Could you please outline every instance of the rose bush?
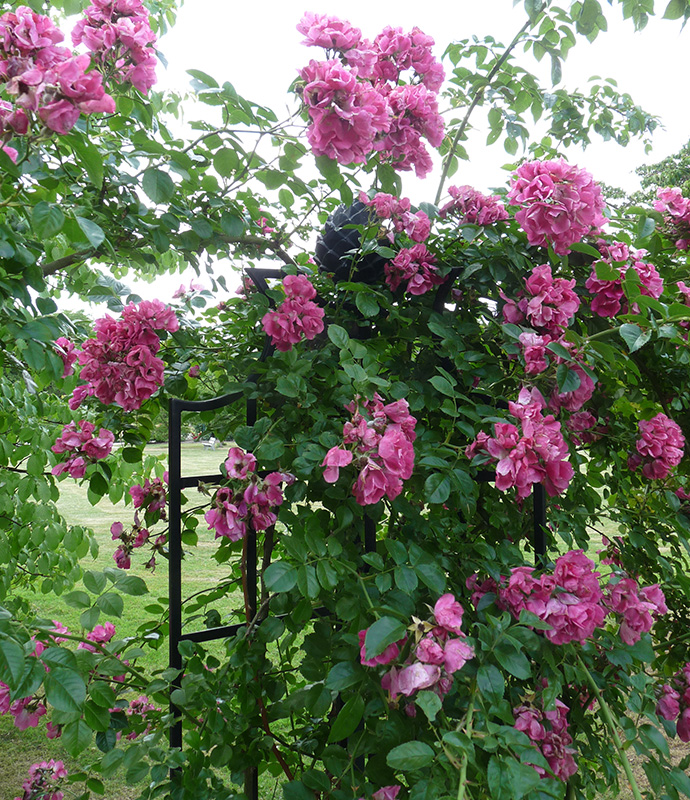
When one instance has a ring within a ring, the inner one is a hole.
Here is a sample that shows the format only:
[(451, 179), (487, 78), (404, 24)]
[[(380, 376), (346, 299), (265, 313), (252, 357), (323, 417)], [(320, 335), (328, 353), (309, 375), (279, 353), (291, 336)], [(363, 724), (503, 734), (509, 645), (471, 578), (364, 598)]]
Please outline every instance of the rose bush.
[[(446, 76), (427, 34), (390, 27), (368, 38), (349, 22), (313, 12), (294, 22), (308, 45), (326, 50), (303, 67), (294, 88), (301, 126), (239, 96), (231, 85), (192, 69), (197, 100), (223, 112), (221, 128), (201, 119), (189, 141), (170, 122), (182, 98), (154, 91), (153, 47), (175, 7), (159, 1), (149, 14), (139, 0), (93, 0), (73, 31), (76, 55), (61, 46), (69, 3), (55, 3), (55, 20), (20, 5), (0, 17), (0, 335), (3, 346), (0, 419), (0, 709), (20, 729), (39, 726), (81, 765), (70, 778), (62, 760), (37, 762), (24, 785), (24, 797), (103, 794), (118, 768), (145, 798), (242, 798), (260, 781), (262, 797), (393, 800), (593, 798), (616, 792), (621, 776), (642, 797), (628, 760), (631, 749), (643, 757), (652, 797), (690, 795), (684, 767), (671, 762), (664, 734), (689, 739), (687, 554), (690, 526), (686, 433), (690, 428), (686, 207), (676, 192), (660, 192), (656, 205), (615, 213), (595, 177), (553, 148), (553, 141), (587, 143), (592, 129), (621, 142), (651, 132), (656, 122), (609, 85), (589, 97), (542, 85), (516, 61), (517, 45), (552, 59), (554, 84), (561, 81), (561, 62), (579, 34), (593, 38), (605, 25), (598, 2), (563, 9), (526, 1), (527, 22), (508, 49), (475, 39), (449, 45)], [(184, 668), (152, 669), (150, 656), (168, 643), (168, 608), (151, 597), (132, 637), (117, 631), (127, 596), (148, 594), (145, 568), (164, 570), (169, 549), (167, 470), (143, 449), (170, 396), (201, 400), (226, 394), (241, 399), (214, 413), (213, 430), (232, 443), (215, 477), (183, 491), (182, 542), (227, 567), (227, 578), (184, 601), (186, 626), (207, 626), (178, 646)], [(463, 152), (470, 113), (482, 112), (509, 154), (526, 150), (495, 194), (447, 184)], [(82, 560), (99, 546), (91, 531), (63, 520), (56, 502), (64, 480), (81, 481), (92, 503), (132, 502), (133, 518), (113, 522), (114, 565), (97, 571)], [(170, 302), (141, 300), (124, 285), (127, 274), (158, 275), (188, 266), (207, 269), (212, 289), (182, 285)], [(403, 194), (400, 173), (428, 174), (434, 166), (427, 147), (438, 148), (444, 164), (436, 199), (415, 205)], [(58, 309), (59, 292), (108, 303), (95, 323)], [(40, 596), (54, 593), (80, 611), (78, 628), (43, 616)], [(224, 256), (247, 268), (240, 295), (218, 302), (227, 280), (213, 260)], [(544, 114), (547, 134), (532, 142), (523, 114)], [(229, 618), (221, 648), (208, 643), (221, 622), (218, 600)], [(528, 499), (549, 495), (545, 527)], [(464, 119), (442, 121), (439, 107), (467, 108)], [(169, 747), (168, 732), (181, 721), (183, 748)], [(683, 16), (688, 5), (673, 2), (666, 16)], [(248, 584), (258, 574), (256, 609)], [(332, 246), (340, 225), (347, 245)]]

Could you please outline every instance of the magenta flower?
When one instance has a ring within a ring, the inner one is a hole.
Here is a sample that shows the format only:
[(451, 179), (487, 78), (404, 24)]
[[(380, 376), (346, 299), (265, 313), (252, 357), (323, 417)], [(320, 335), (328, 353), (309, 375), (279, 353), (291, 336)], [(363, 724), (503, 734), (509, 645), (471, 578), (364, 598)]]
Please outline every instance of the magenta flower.
[(94, 436), (95, 426), (88, 421), (82, 420), (77, 423), (72, 422), (64, 426), (60, 435), (51, 449), (56, 454), (67, 454), (67, 459), (58, 463), (52, 470), (52, 474), (57, 476), (67, 471), (70, 476), (76, 479), (84, 477), (87, 465), (104, 458), (110, 454), (115, 438), (113, 433), (107, 429), (101, 428), (97, 436)]
[(440, 275), (435, 264), (435, 257), (427, 249), (424, 244), (419, 243), (409, 248), (402, 248), (391, 261), (386, 262), (384, 269), (388, 286), (394, 291), (404, 282), (406, 282), (406, 291), (412, 295), (421, 295), (443, 282), (444, 278)]
[(266, 313), (262, 319), (262, 325), (265, 332), (279, 351), (286, 352), (303, 339), (311, 340), (324, 330), (324, 310), (311, 300), (316, 296), (316, 292), (310, 281), (304, 275), (288, 275), (282, 283), (286, 298), (277, 309)]
[(225, 462), (225, 467), (229, 476), (236, 479), (244, 480), (250, 472), (254, 472), (256, 468), (256, 458), (252, 453), (248, 453), (237, 447), (231, 447), (228, 452), (228, 456)]
[(516, 170), (508, 196), (509, 201), (521, 208), (516, 214), (516, 220), (527, 234), (529, 245), (545, 246), (551, 245), (557, 254), (569, 254), (571, 245), (598, 231), (604, 223), (603, 210), (605, 205), (600, 188), (586, 171), (570, 165), (562, 159), (558, 161), (534, 161), (523, 164)]
[(452, 199), (442, 207), (438, 213), (443, 220), (448, 216), (456, 218), (459, 225), (472, 224), (484, 226), (492, 225), (497, 222), (507, 220), (509, 216), (498, 195), (486, 196), (467, 184), (459, 187), (450, 186), (448, 191)]
[(452, 633), (461, 634), (462, 617), (464, 612), (462, 606), (456, 600), (453, 594), (448, 593), (441, 596), (437, 601), (434, 607), (434, 617), (439, 626)]
[(308, 46), (316, 46), (327, 49), (346, 51), (359, 46), (361, 39), (361, 31), (353, 26), (348, 22), (333, 16), (316, 14), (311, 12), (306, 12), (297, 26), (297, 30), (306, 36), (302, 43)]
[(679, 425), (662, 413), (658, 414), (650, 420), (641, 420), (638, 424), (640, 436), (636, 443), (637, 453), (630, 456), (628, 463), (630, 469), (634, 470), (642, 464), (642, 473), (648, 480), (657, 480), (665, 478), (675, 466), (679, 464), (682, 459), (685, 442), (684, 437)]

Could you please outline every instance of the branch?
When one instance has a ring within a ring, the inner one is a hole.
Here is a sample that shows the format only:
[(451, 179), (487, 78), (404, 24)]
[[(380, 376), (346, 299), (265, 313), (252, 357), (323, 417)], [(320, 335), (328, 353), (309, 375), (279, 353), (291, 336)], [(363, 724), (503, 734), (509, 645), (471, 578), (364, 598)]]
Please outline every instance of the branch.
[(44, 277), (48, 277), (65, 268), (84, 261), (96, 254), (98, 250), (92, 249), (84, 251), (80, 251), (67, 256), (62, 257), (51, 262), (44, 263), (40, 265)]
[(471, 114), (476, 107), (483, 98), (485, 90), (491, 83), (491, 81), (518, 43), (524, 34), (533, 24), (532, 20), (528, 19), (488, 74), (486, 84), (478, 89), (456, 133), (449, 151), (445, 158), (441, 177), (435, 200), (435, 205), (438, 205), (442, 194), (444, 184), (448, 174), (452, 160), (454, 156), (461, 138), (465, 131)]
[(255, 246), (261, 248), (272, 250), (276, 256), (286, 264), (292, 266), (297, 266), (296, 263), (288, 253), (284, 250), (281, 241), (268, 239), (255, 235), (245, 235), (234, 237), (226, 235), (218, 237), (223, 241), (230, 244), (243, 244)]

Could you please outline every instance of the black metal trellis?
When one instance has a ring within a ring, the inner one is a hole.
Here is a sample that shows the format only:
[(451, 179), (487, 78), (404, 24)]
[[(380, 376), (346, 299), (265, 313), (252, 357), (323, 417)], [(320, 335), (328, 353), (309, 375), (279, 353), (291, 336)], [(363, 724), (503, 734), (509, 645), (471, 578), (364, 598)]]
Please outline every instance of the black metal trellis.
[[(173, 690), (180, 687), (183, 657), (179, 647), (183, 641), (204, 642), (232, 637), (255, 618), (257, 611), (257, 553), (256, 532), (249, 530), (245, 539), (246, 601), (245, 622), (182, 633), (182, 515), (181, 496), (183, 489), (197, 486), (201, 483), (215, 483), (224, 478), (223, 474), (182, 476), (181, 461), (181, 433), (182, 413), (210, 411), (221, 409), (243, 398), (245, 392), (239, 391), (205, 401), (193, 401), (171, 398), (169, 406), (169, 543), (169, 667), (179, 672), (179, 676), (173, 683)], [(546, 498), (544, 488), (540, 483), (533, 486), (533, 540), (536, 566), (544, 566), (546, 547)], [(283, 270), (247, 269), (246, 272), (258, 290), (265, 295), (268, 287), (266, 280), (284, 277)], [(181, 749), (183, 742), (181, 712), (171, 698), (170, 711), (175, 721), (171, 727), (169, 739), (171, 747)], [(376, 524), (369, 516), (364, 514), (363, 546), (364, 552), (374, 552), (376, 548)], [(245, 772), (245, 793), (249, 800), (258, 800), (258, 768), (250, 767)], [(253, 426), (257, 418), (257, 402), (255, 398), (246, 398), (246, 425)], [(493, 472), (482, 470), (477, 476), (478, 482), (491, 482), (496, 479)], [(273, 348), (268, 339), (257, 361), (262, 362), (272, 354)], [(314, 609), (313, 616), (322, 615), (324, 609)], [(256, 381), (256, 375), (249, 375), (248, 382)]]

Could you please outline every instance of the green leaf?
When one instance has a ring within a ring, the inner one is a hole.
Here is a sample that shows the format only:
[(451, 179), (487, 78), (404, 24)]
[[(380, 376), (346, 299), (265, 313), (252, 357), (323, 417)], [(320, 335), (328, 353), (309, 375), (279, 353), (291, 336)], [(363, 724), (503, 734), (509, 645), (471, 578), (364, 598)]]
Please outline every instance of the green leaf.
[(651, 331), (643, 332), (637, 325), (630, 323), (625, 323), (620, 326), (619, 333), (621, 337), (626, 343), (630, 352), (634, 352), (638, 350), (651, 339)]
[(263, 574), (264, 582), (269, 590), (275, 592), (287, 592), (294, 588), (297, 582), (297, 570), (292, 566), (281, 561), (277, 561), (270, 564)]
[(95, 731), (104, 732), (108, 730), (110, 723), (110, 710), (95, 703), (90, 703), (87, 701), (84, 706), (84, 719), (89, 727)]
[(494, 755), (489, 761), (487, 776), (492, 800), (518, 800), (537, 787), (541, 781), (541, 777), (532, 766), (522, 764), (509, 755), (500, 756)]
[(380, 309), (379, 304), (373, 296), (367, 293), (359, 292), (355, 296), (355, 304), (364, 317), (369, 318), (375, 317), (379, 313)]
[(348, 700), (341, 709), (332, 725), (328, 740), (329, 743), (337, 742), (345, 740), (356, 730), (362, 719), (365, 706), (364, 700), (361, 696), (357, 695)]
[(494, 650), (497, 659), (501, 665), (505, 669), (511, 674), (520, 679), (528, 679), (531, 675), (531, 667), (530, 663), (523, 653), (517, 648), (517, 642), (511, 638), (504, 636), (496, 642)]
[(436, 564), (421, 563), (415, 565), (414, 569), (421, 581), (433, 592), (438, 595), (444, 594), (446, 586), (446, 578), (442, 569)]
[(315, 796), (301, 781), (291, 781), (283, 785), (283, 796), (284, 800), (314, 800)]
[(684, 16), (689, 7), (687, 0), (670, 0), (664, 12), (663, 18), (671, 20), (679, 19)]
[(58, 206), (50, 204), (44, 201), (40, 201), (34, 208), (32, 214), (33, 228), (39, 238), (46, 239), (52, 237), (61, 230), (65, 222), (65, 217), (62, 211)]
[(65, 595), (63, 599), (66, 604), (67, 605), (74, 608), (89, 608), (91, 605), (91, 599), (85, 591), (76, 590)]
[(394, 617), (384, 616), (372, 624), (367, 631), (365, 639), (365, 655), (368, 660), (381, 654), (389, 645), (400, 640), (405, 636), (406, 630), (406, 625), (402, 622)]
[(61, 741), (63, 745), (72, 757), (76, 757), (90, 745), (92, 737), (92, 730), (84, 720), (79, 719), (65, 725), (62, 732)]
[(125, 594), (133, 596), (140, 596), (148, 594), (149, 590), (145, 581), (140, 577), (133, 575), (123, 575), (118, 577), (115, 583), (117, 589)]
[(552, 53), (551, 56), (552, 65), (551, 68), (551, 80), (553, 85), (557, 84), (561, 81), (562, 77), (562, 67), (560, 59)]
[(113, 707), (116, 700), (116, 696), (114, 691), (108, 682), (97, 680), (93, 680), (89, 686), (89, 695), (91, 700), (96, 704), (104, 708), (109, 708)]
[(639, 218), (636, 228), (636, 231), (638, 238), (643, 239), (649, 237), (654, 232), (656, 225), (654, 218), (644, 216)]
[(226, 212), (221, 215), (221, 221), (220, 223), (222, 231), (231, 238), (235, 239), (240, 237), (244, 232), (245, 226), (243, 220)]
[(97, 598), (96, 605), (108, 616), (121, 617), (124, 609), (124, 603), (122, 597), (116, 594), (109, 592)]
[(433, 473), (425, 480), (424, 491), (424, 495), (427, 502), (431, 504), (442, 504), (447, 500), (450, 494), (451, 486), (450, 480), (448, 476), (442, 473)]
[(562, 394), (575, 391), (580, 387), (581, 381), (580, 377), (577, 372), (568, 368), (567, 364), (560, 364), (557, 369), (556, 378), (557, 379), (558, 391)]
[(52, 668), (45, 677), (44, 684), (48, 703), (58, 710), (68, 712), (80, 711), (86, 697), (86, 686), (81, 676), (78, 672), (58, 666)]
[(671, 782), (675, 787), (687, 797), (690, 797), (690, 777), (684, 772), (676, 767), (675, 767), (667, 774)]
[(435, 757), (434, 752), (430, 746), (423, 742), (407, 742), (392, 749), (388, 754), (386, 759), (388, 766), (395, 770), (404, 771), (412, 771), (421, 769), (431, 764)]
[(16, 643), (10, 640), (0, 640), (0, 680), (13, 688), (19, 684), (23, 677), (25, 662), (23, 649)]
[(341, 326), (334, 324), (330, 324), (328, 327), (327, 332), (329, 339), (338, 347), (342, 350), (347, 349), (350, 341), (347, 331)]
[(608, 263), (600, 260), (595, 263), (595, 274), (597, 279), (604, 281), (616, 281), (621, 279), (620, 270)]
[(228, 148), (224, 148), (217, 151), (213, 157), (213, 164), (214, 168), (222, 177), (229, 178), (233, 176), (239, 165), (239, 157), (235, 150)]
[(195, 81), (203, 88), (210, 89), (215, 89), (220, 88), (218, 82), (208, 74), (198, 69), (190, 69), (185, 71), (196, 80)]
[(147, 196), (156, 204), (163, 204), (169, 202), (175, 194), (175, 184), (168, 174), (158, 169), (151, 168), (144, 172), (142, 180), (142, 187)]
[(429, 382), (433, 385), (436, 390), (442, 394), (449, 397), (455, 397), (455, 391), (453, 386), (447, 378), (439, 375), (435, 375), (431, 377)]
[(95, 248), (99, 247), (101, 243), (105, 240), (105, 233), (101, 227), (95, 222), (79, 216), (75, 216), (77, 223), (91, 245)]
[(108, 582), (105, 576), (102, 572), (94, 572), (91, 570), (85, 572), (83, 577), (84, 585), (92, 594), (100, 594), (105, 588)]
[(101, 189), (103, 182), (103, 159), (98, 148), (81, 134), (74, 134), (70, 139), (70, 143), (75, 153), (77, 160), (85, 170), (90, 181), (97, 189)]
[(350, 661), (336, 663), (329, 672), (324, 684), (327, 689), (337, 691), (341, 691), (360, 682), (363, 676), (362, 670), (357, 663)]
[(497, 704), (503, 697), (505, 689), (505, 682), (503, 676), (496, 666), (492, 664), (482, 664), (477, 671), (477, 685), (480, 692), (491, 704)]
[(430, 722), (433, 723), (442, 707), (441, 701), (439, 697), (435, 692), (427, 691), (420, 691), (415, 697), (415, 702), (424, 712)]

